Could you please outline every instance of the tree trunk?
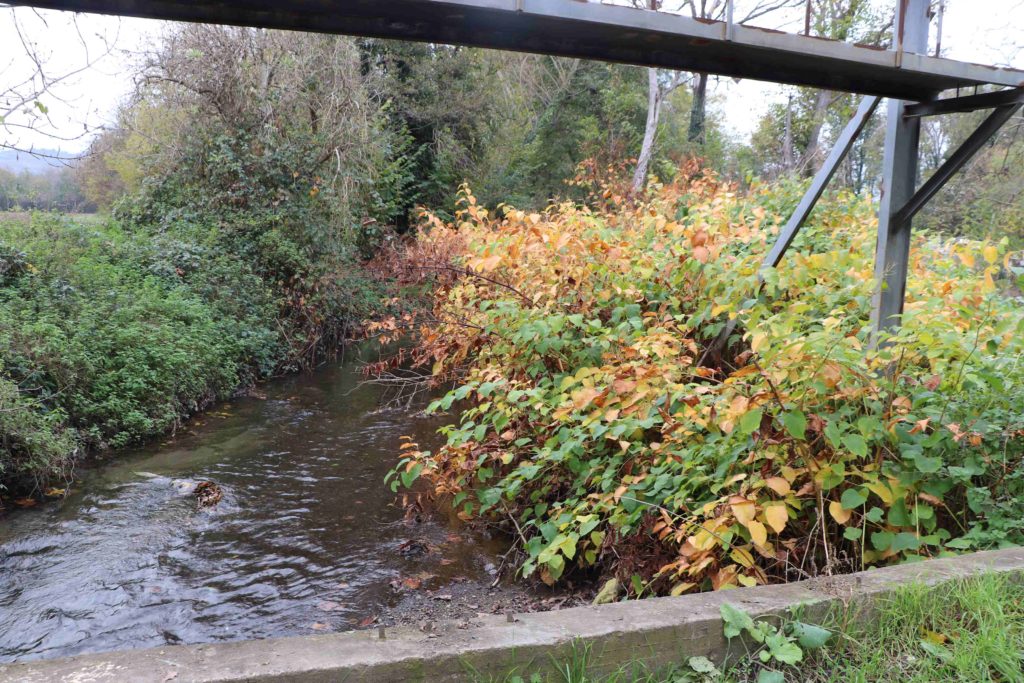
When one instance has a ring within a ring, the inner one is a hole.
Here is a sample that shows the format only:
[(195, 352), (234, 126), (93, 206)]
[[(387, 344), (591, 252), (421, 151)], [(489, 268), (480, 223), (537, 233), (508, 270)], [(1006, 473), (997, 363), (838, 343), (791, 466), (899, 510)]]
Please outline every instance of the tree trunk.
[(706, 90), (708, 77), (707, 73), (698, 73), (693, 88), (693, 93), (688, 134), (688, 140), (703, 145), (705, 141)]
[(655, 138), (660, 117), (660, 112), (662, 101), (657, 69), (648, 67), (648, 81), (649, 91), (648, 106), (644, 137), (633, 178), (632, 191), (637, 193), (643, 190), (653, 152)]
[(782, 155), (783, 173), (788, 173), (793, 169), (794, 163), (792, 129), (792, 95), (790, 95), (788, 100), (785, 118), (783, 146)]
[(809, 134), (807, 147), (802, 155), (801, 164), (803, 172), (809, 176), (815, 174), (821, 167), (823, 159), (820, 148), (821, 142), (820, 138), (829, 106), (832, 101), (832, 94), (825, 90), (820, 90), (817, 95), (813, 115), (812, 127)]

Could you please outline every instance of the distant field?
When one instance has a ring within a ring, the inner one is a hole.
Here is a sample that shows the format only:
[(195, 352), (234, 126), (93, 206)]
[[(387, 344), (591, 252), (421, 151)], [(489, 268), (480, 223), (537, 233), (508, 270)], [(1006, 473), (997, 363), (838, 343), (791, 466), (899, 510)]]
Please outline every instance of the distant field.
[[(25, 223), (29, 222), (33, 213), (28, 211), (9, 211), (5, 212), (0, 212), (0, 223), (12, 222)], [(60, 214), (79, 222), (84, 223), (96, 223), (102, 221), (106, 214), (98, 213), (69, 213), (67, 214)], [(52, 212), (42, 212), (46, 214)]]

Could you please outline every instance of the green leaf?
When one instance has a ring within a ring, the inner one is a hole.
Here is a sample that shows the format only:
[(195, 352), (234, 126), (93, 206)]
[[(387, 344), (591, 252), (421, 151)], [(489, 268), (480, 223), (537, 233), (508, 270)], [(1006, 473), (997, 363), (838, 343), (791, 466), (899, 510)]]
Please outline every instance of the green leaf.
[(561, 577), (562, 573), (563, 573), (565, 564), (564, 559), (561, 555), (555, 555), (547, 561), (546, 565), (551, 576), (556, 580)]
[(829, 422), (824, 431), (826, 438), (834, 448), (840, 448), (842, 441), (842, 432), (837, 423), (835, 422)]
[(915, 534), (907, 532), (901, 532), (895, 536), (892, 542), (891, 549), (896, 552), (907, 550), (917, 550), (920, 546), (920, 540)]
[(705, 656), (695, 656), (688, 659), (688, 665), (694, 672), (717, 675), (718, 671), (714, 664)]
[(741, 418), (739, 424), (741, 433), (745, 435), (751, 434), (758, 429), (761, 423), (763, 415), (763, 410), (759, 407), (744, 414)]
[(871, 533), (871, 542), (874, 549), (880, 552), (884, 552), (890, 548), (893, 542), (895, 536), (892, 532), (882, 531)]
[(848, 434), (842, 438), (842, 443), (845, 448), (858, 457), (866, 457), (868, 453), (868, 447), (863, 437), (857, 434)]
[(561, 542), (559, 546), (562, 553), (569, 559), (573, 559), (575, 555), (577, 538), (574, 536), (566, 536)]
[(780, 662), (792, 665), (801, 661), (803, 657), (803, 651), (799, 646), (784, 634), (776, 632), (765, 639), (765, 643), (768, 647), (773, 658)]
[(909, 526), (913, 523), (911, 519), (904, 500), (899, 498), (892, 505), (889, 510), (888, 517), (888, 521), (890, 525), (899, 527), (904, 526)]
[(930, 474), (937, 472), (942, 468), (942, 459), (939, 457), (929, 457), (922, 454), (924, 453), (919, 453), (914, 456), (914, 461), (916, 469), (921, 473)]
[(857, 527), (847, 527), (844, 531), (843, 535), (845, 539), (852, 541), (856, 541), (861, 539), (862, 534), (862, 530)]
[(789, 434), (794, 438), (802, 440), (805, 438), (807, 421), (803, 412), (799, 411), (791, 411), (783, 414), (782, 419), (784, 425)]
[(783, 672), (765, 669), (761, 669), (757, 678), (757, 683), (785, 683), (785, 677)]
[(400, 476), (403, 486), (407, 488), (411, 487), (412, 483), (417, 479), (423, 468), (422, 464), (416, 463), (410, 470), (401, 472)]
[(921, 640), (920, 643), (921, 647), (929, 654), (936, 657), (942, 661), (950, 661), (953, 657), (953, 653), (946, 648), (938, 644), (925, 640)]
[(720, 614), (724, 623), (723, 633), (728, 639), (737, 636), (744, 630), (752, 631), (754, 627), (753, 619), (748, 614), (728, 603), (723, 603), (720, 608)]
[(862, 506), (867, 501), (867, 494), (856, 488), (851, 488), (843, 492), (840, 502), (842, 507), (847, 510), (856, 509)]
[(832, 632), (819, 626), (814, 625), (801, 622), (793, 622), (790, 627), (794, 636), (798, 639), (798, 643), (803, 647), (809, 649), (816, 649), (824, 646), (832, 635)]

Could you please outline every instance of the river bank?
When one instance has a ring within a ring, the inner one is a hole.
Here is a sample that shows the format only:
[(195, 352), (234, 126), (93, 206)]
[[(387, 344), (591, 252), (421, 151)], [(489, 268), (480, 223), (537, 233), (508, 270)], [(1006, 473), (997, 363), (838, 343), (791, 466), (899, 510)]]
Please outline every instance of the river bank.
[(10, 500), (36, 496), (51, 488), (64, 489), (85, 455), (134, 446), (180, 429), (185, 419), (265, 379), (317, 366), (356, 334), (363, 322), (389, 309), (384, 292), (386, 288), (343, 244), (327, 254), (303, 252), (289, 272), (265, 265), (260, 250), (244, 250), (219, 231), (200, 230), (192, 224), (175, 225), (174, 231), (146, 227), (111, 218), (83, 222), (56, 214), (33, 214), (28, 222), (0, 215), (0, 493)]

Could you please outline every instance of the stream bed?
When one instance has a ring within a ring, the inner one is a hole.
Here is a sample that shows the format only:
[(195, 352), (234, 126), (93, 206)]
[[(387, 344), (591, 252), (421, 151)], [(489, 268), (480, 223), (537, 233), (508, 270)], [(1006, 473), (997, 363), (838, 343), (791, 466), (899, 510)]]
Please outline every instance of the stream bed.
[[(360, 384), (358, 359), (352, 358), (261, 386), (255, 396), (234, 399), (194, 418), (175, 436), (136, 450), (108, 455), (107, 462), (84, 469), (66, 497), (0, 517), (0, 661), (17, 661), (98, 651), (318, 633), (395, 623), (422, 623), (441, 618), (470, 619), (478, 613), (551, 608), (565, 603), (565, 597), (542, 597), (527, 587), (495, 581), (505, 543), (463, 528), (446, 516), (426, 511), (412, 522), (382, 480), (397, 458), (400, 435), (410, 435), (425, 447), (438, 442), (439, 419), (421, 417), (416, 410), (380, 410), (381, 388)], [(223, 487), (223, 500), (212, 510), (200, 510), (186, 490), (191, 482), (211, 480)]]

